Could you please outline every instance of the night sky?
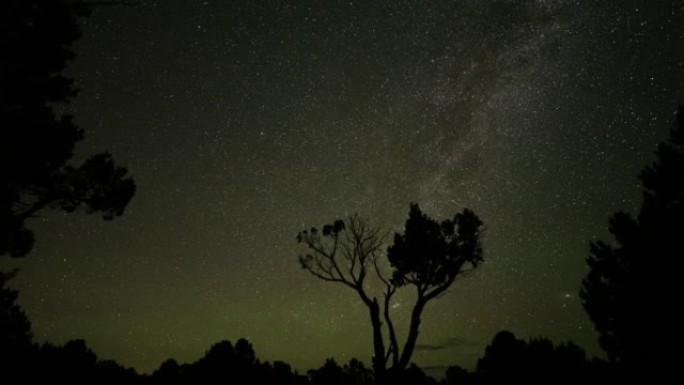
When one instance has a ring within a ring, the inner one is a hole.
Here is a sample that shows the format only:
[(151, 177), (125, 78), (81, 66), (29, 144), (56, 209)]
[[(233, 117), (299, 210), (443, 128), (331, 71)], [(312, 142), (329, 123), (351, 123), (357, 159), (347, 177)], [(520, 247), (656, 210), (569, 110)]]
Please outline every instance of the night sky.
[[(83, 337), (98, 355), (149, 373), (170, 356), (181, 362), (196, 361), (215, 341), (248, 337), (261, 360), (285, 360), (301, 371), (321, 366), (326, 356), (345, 362), (356, 356), (369, 364), (372, 348), (367, 310), (355, 293), (343, 286), (319, 281), (298, 266), (297, 231), (357, 212), (373, 224), (394, 231), (401, 229), (413, 200), (431, 216), (444, 220), (468, 206), (484, 220), (485, 263), (425, 309), (415, 362), (428, 369), (455, 363), (471, 369), (497, 330), (508, 329), (524, 339), (543, 335), (557, 342), (571, 340), (598, 356), (597, 337), (578, 297), (590, 240), (607, 237), (608, 217), (617, 210), (634, 211), (640, 202), (639, 170), (654, 159), (655, 145), (666, 137), (678, 105), (684, 102), (684, 5), (676, 0), (394, 1), (238, 1), (162, 0), (138, 2), (137, 6), (100, 6), (82, 23), (83, 36), (76, 46), (77, 57), (68, 70), (81, 92), (68, 108), (87, 134), (74, 160), (108, 149), (133, 175), (139, 187), (124, 216), (108, 223), (95, 216), (48, 212), (28, 224), (36, 231), (37, 245), (27, 259), (2, 261), (2, 267), (19, 266), (23, 270), (12, 284), (21, 291), (20, 302), (31, 319), (36, 340), (58, 343)], [(394, 308), (395, 321), (406, 329), (412, 296), (408, 288)]]

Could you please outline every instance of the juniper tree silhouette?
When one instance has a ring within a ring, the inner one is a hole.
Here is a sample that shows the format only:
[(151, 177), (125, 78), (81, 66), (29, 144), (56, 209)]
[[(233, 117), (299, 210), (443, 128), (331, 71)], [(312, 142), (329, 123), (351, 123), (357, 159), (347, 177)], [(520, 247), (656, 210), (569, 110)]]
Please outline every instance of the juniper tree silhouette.
[(0, 165), (0, 256), (7, 254), (13, 257), (21, 257), (29, 253), (34, 243), (33, 232), (26, 227), (26, 220), (36, 216), (44, 209), (56, 209), (71, 212), (83, 206), (88, 213), (100, 213), (105, 220), (121, 215), (135, 192), (135, 184), (124, 168), (116, 166), (109, 153), (94, 154), (78, 167), (70, 164), (75, 145), (83, 138), (83, 130), (75, 125), (71, 115), (57, 112), (59, 106), (70, 102), (77, 93), (72, 80), (62, 73), (68, 62), (74, 58), (72, 46), (81, 34), (77, 18), (89, 15), (88, 3), (78, 0), (9, 0), (0, 2), (0, 52), (3, 58), (0, 62)]
[(682, 286), (680, 274), (684, 252), (684, 122), (684, 106), (679, 111), (671, 130), (669, 140), (659, 144), (656, 151), (656, 161), (641, 172), (639, 177), (643, 185), (643, 200), (636, 219), (622, 211), (614, 214), (610, 220), (610, 231), (615, 238), (614, 242), (599, 241), (591, 244), (591, 253), (587, 259), (590, 270), (583, 282), (580, 294), (584, 307), (599, 334), (599, 342), (611, 361), (629, 372), (660, 373), (673, 371), (677, 364), (675, 357), (671, 352), (674, 336), (679, 335), (680, 321), (678, 305)]
[[(302, 267), (316, 277), (325, 281), (340, 283), (356, 292), (369, 311), (373, 340), (373, 368), (376, 384), (398, 381), (408, 366), (418, 338), (421, 316), (427, 303), (441, 295), (467, 270), (477, 267), (483, 260), (483, 253), (479, 239), (482, 222), (472, 211), (466, 209), (451, 220), (446, 220), (440, 223), (424, 214), (418, 204), (412, 203), (403, 234), (395, 234), (393, 243), (387, 250), (387, 259), (391, 267), (391, 277), (384, 273), (381, 267), (380, 255), (386, 236), (381, 230), (370, 226), (357, 215), (350, 216), (346, 221), (338, 219), (331, 224), (325, 225), (320, 232), (316, 227), (302, 231), (297, 235), (297, 240), (308, 248), (308, 253), (298, 258)], [(402, 348), (399, 344), (390, 312), (392, 298), (398, 289), (411, 285), (417, 294), (411, 315), (408, 334)], [(375, 275), (385, 287), (381, 299), (368, 293), (365, 283), (369, 274)], [(386, 347), (383, 332), (383, 319), (386, 325), (390, 344)]]

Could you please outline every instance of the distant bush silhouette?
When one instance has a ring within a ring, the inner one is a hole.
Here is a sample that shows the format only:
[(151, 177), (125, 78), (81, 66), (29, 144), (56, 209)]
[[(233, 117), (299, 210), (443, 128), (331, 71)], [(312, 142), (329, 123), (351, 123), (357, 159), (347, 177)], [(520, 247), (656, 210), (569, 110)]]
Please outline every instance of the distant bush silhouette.
[(34, 235), (26, 226), (26, 220), (35, 216), (44, 209), (56, 209), (71, 212), (83, 206), (88, 213), (100, 213), (106, 220), (121, 215), (135, 192), (135, 184), (125, 168), (117, 167), (108, 153), (93, 155), (80, 166), (69, 165), (75, 146), (83, 137), (83, 130), (74, 124), (71, 116), (56, 112), (55, 106), (70, 102), (76, 94), (72, 80), (61, 73), (74, 55), (71, 47), (81, 34), (77, 19), (88, 14), (87, 4), (79, 0), (9, 0), (0, 2), (0, 51), (2, 55), (0, 62), (0, 182), (0, 256), (7, 254), (13, 257), (26, 256), (34, 245)]
[(333, 358), (328, 358), (322, 367), (318, 369), (309, 370), (308, 373), (311, 385), (369, 385), (373, 384), (373, 375), (372, 371), (364, 366), (363, 363), (355, 359), (350, 360), (349, 364), (344, 365), (344, 367), (340, 367)]
[(245, 339), (239, 339), (234, 346), (230, 341), (221, 341), (210, 347), (202, 358), (193, 363), (180, 365), (173, 359), (166, 360), (148, 379), (151, 384), (203, 384), (210, 383), (241, 384), (264, 384), (303, 385), (308, 383), (307, 377), (298, 374), (292, 371), (288, 364), (281, 362), (276, 362), (272, 365), (268, 363), (261, 363), (257, 358), (251, 344)]
[(477, 373), (494, 378), (498, 380), (509, 379), (519, 379), (523, 373), (530, 370), (524, 366), (529, 363), (525, 354), (527, 346), (525, 342), (516, 338), (513, 333), (506, 331), (500, 331), (493, 339), (490, 345), (486, 347), (485, 354), (482, 358), (478, 360)]
[(142, 380), (134, 370), (124, 368), (112, 361), (99, 361), (83, 340), (73, 340), (60, 347), (47, 343), (39, 346), (32, 341), (31, 323), (17, 302), (18, 292), (8, 287), (7, 283), (15, 276), (15, 272), (0, 272), (0, 383), (5, 384), (36, 383), (59, 383), (135, 384)]
[(205, 383), (210, 381), (223, 382), (244, 382), (253, 377), (253, 373), (255, 364), (255, 354), (250, 343), (244, 339), (240, 339), (234, 347), (229, 341), (222, 341), (213, 345), (200, 360), (190, 367), (189, 372), (194, 376), (197, 383)]
[(680, 319), (678, 306), (682, 287), (680, 274), (684, 249), (684, 109), (682, 107), (670, 132), (670, 140), (660, 143), (656, 152), (656, 162), (643, 170), (639, 176), (643, 184), (643, 199), (637, 218), (622, 212), (615, 213), (610, 220), (610, 231), (616, 239), (609, 244), (601, 241), (591, 244), (591, 254), (587, 259), (590, 271), (584, 280), (580, 294), (585, 308), (600, 335), (599, 342), (612, 362), (619, 364), (627, 372), (658, 373), (672, 372), (678, 364), (678, 355), (672, 354), (672, 349), (677, 347), (672, 337), (679, 335)]
[(344, 385), (352, 383), (349, 379), (343, 368), (339, 366), (333, 358), (328, 358), (320, 369), (309, 370), (308, 374), (312, 385)]
[[(408, 366), (415, 348), (423, 311), (428, 302), (443, 294), (465, 270), (477, 267), (482, 260), (483, 253), (479, 240), (481, 221), (472, 211), (466, 209), (451, 219), (439, 222), (425, 215), (417, 204), (412, 203), (403, 234), (395, 234), (393, 244), (387, 249), (387, 259), (392, 270), (390, 275), (382, 270), (380, 256), (385, 237), (379, 229), (368, 226), (366, 222), (354, 214), (345, 221), (339, 219), (323, 227), (321, 231), (316, 228), (300, 231), (296, 240), (308, 247), (307, 254), (300, 256), (299, 260), (302, 267), (316, 277), (325, 281), (340, 283), (355, 291), (369, 311), (373, 338), (373, 369), (375, 384), (385, 384), (388, 378), (393, 381), (406, 377), (405, 370)], [(416, 291), (416, 298), (411, 315), (408, 333), (404, 344), (400, 348), (390, 312), (392, 298), (398, 289), (405, 286), (412, 286)], [(376, 276), (385, 288), (381, 300), (367, 293), (366, 279), (369, 274)], [(383, 319), (389, 341), (386, 348), (383, 332)]]
[(468, 384), (473, 382), (471, 376), (469, 372), (463, 368), (457, 365), (454, 365), (447, 368), (444, 379), (439, 383), (442, 385), (455, 385)]
[(539, 338), (526, 342), (517, 338), (511, 333), (507, 331), (501, 331), (495, 336), (490, 345), (486, 347), (485, 354), (478, 362), (476, 371), (477, 377), (481, 383), (496, 383), (519, 384), (539, 383), (558, 384), (575, 384), (582, 380), (588, 378), (588, 368), (584, 351), (579, 347), (571, 343), (555, 346), (547, 339)]
[(77, 384), (86, 383), (109, 384), (139, 384), (143, 379), (132, 369), (127, 369), (110, 360), (104, 361), (98, 361), (97, 356), (86, 344), (84, 340), (72, 340), (61, 346), (46, 343), (40, 346), (33, 345), (28, 355), (22, 356), (23, 361), (18, 364), (18, 369), (2, 366), (0, 382), (5, 383), (54, 383)]
[(168, 359), (162, 363), (160, 367), (152, 374), (151, 379), (153, 383), (158, 384), (174, 385), (183, 383), (183, 376), (182, 369), (175, 359)]
[[(20, 314), (16, 335), (21, 347), (2, 351), (8, 353), (0, 363), (0, 383), (72, 383), (169, 385), (217, 383), (234, 384), (297, 385), (369, 385), (375, 382), (374, 372), (357, 359), (352, 359), (342, 367), (333, 358), (327, 359), (321, 368), (308, 371), (308, 377), (300, 375), (284, 362), (260, 362), (251, 344), (245, 339), (239, 339), (234, 345), (229, 341), (221, 341), (211, 346), (201, 358), (192, 363), (180, 364), (173, 359), (165, 360), (152, 375), (141, 375), (110, 360), (100, 360), (83, 340), (72, 340), (61, 346), (46, 343), (40, 346), (30, 343), (30, 324), (16, 304), (16, 292), (3, 286), (7, 279), (0, 286), (1, 298), (10, 300), (1, 303), (3, 311), (9, 308), (14, 309), (10, 314)], [(471, 373), (457, 366), (448, 367), (445, 378), (438, 382), (413, 363), (402, 371), (391, 372), (385, 383), (396, 385), (455, 385), (504, 383), (511, 384), (545, 383), (573, 384), (591, 381), (614, 381), (617, 377), (614, 368), (600, 361), (586, 362), (584, 350), (571, 343), (554, 346), (549, 340), (541, 338), (526, 342), (515, 337), (512, 333), (504, 331), (497, 334), (478, 363), (476, 371)], [(3, 341), (7, 341), (8, 329), (1, 329)]]

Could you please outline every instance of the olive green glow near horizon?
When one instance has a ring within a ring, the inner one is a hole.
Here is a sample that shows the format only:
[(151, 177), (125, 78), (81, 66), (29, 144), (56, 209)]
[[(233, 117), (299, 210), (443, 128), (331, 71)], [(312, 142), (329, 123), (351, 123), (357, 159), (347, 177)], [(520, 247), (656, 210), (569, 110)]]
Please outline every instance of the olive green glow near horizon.
[[(108, 149), (134, 176), (139, 188), (124, 216), (108, 223), (87, 215), (47, 214), (29, 224), (36, 230), (37, 248), (24, 260), (2, 261), (2, 267), (18, 266), (23, 270), (13, 283), (32, 322), (36, 340), (58, 342), (83, 337), (100, 358), (110, 358), (145, 373), (155, 370), (166, 357), (190, 363), (221, 339), (249, 338), (261, 360), (283, 360), (301, 371), (320, 366), (328, 356), (344, 363), (355, 356), (369, 363), (372, 350), (367, 310), (349, 288), (319, 281), (298, 267), (297, 231), (355, 213), (392, 232), (400, 229), (414, 200), (433, 218), (447, 218), (468, 206), (485, 222), (485, 263), (426, 308), (414, 361), (428, 370), (455, 364), (472, 369), (496, 331), (506, 329), (523, 338), (546, 336), (557, 342), (572, 340), (593, 355), (601, 354), (591, 325), (577, 298), (590, 240), (606, 236), (608, 216), (617, 210), (633, 211), (640, 199), (637, 172), (653, 159), (653, 148), (666, 134), (678, 105), (684, 103), (684, 11), (676, 1), (488, 1), (398, 2), (268, 1), (250, 2), (142, 0), (136, 7), (99, 6), (83, 24), (76, 58), (69, 70), (81, 91), (70, 109), (87, 135), (79, 150), (86, 154)], [(393, 307), (397, 323), (405, 328), (413, 295), (407, 290)]]

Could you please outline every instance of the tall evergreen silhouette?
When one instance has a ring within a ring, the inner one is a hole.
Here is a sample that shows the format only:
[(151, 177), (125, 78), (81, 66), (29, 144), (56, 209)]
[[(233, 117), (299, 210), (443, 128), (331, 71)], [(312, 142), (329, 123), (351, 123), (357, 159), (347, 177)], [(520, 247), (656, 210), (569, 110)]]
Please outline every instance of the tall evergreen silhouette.
[(29, 253), (34, 243), (33, 233), (26, 225), (26, 220), (35, 216), (45, 209), (56, 209), (71, 212), (83, 206), (88, 213), (100, 213), (106, 220), (121, 215), (135, 192), (135, 184), (124, 168), (116, 166), (110, 154), (104, 153), (93, 155), (80, 165), (70, 165), (75, 146), (83, 137), (83, 130), (75, 125), (71, 115), (58, 112), (62, 105), (70, 102), (77, 93), (72, 79), (63, 74), (66, 64), (75, 57), (71, 46), (81, 35), (78, 19), (89, 14), (87, 4), (79, 0), (7, 0), (0, 2), (0, 85), (0, 200), (0, 254), (21, 257)]
[(684, 152), (684, 108), (681, 108), (670, 132), (669, 140), (660, 143), (656, 152), (656, 161), (644, 169), (639, 176), (643, 184), (643, 199), (637, 218), (622, 212), (615, 213), (610, 220), (610, 231), (615, 238), (613, 242), (599, 241), (591, 245), (591, 253), (587, 260), (590, 270), (583, 282), (581, 296), (584, 306), (600, 336), (599, 342), (611, 361), (621, 365), (625, 370), (657, 373), (672, 370), (675, 364), (672, 354), (673, 340), (682, 326), (679, 306), (682, 286), (680, 274), (684, 252)]

